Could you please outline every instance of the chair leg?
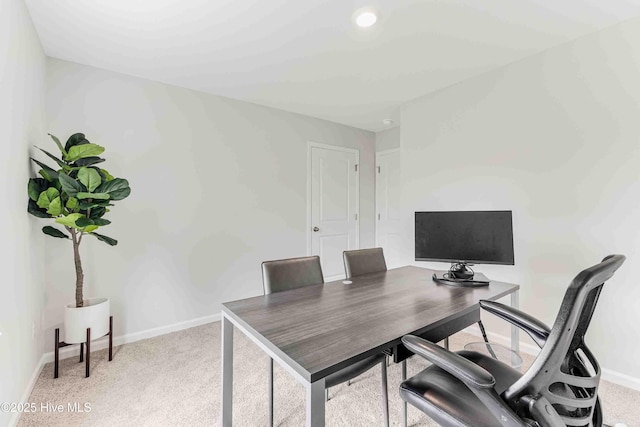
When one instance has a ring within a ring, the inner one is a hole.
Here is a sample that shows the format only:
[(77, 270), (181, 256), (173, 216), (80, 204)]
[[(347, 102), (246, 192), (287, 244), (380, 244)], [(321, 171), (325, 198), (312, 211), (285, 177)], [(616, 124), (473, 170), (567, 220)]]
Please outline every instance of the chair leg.
[(54, 355), (54, 379), (59, 377), (59, 372), (59, 328), (56, 328), (55, 331)]
[(90, 374), (90, 354), (91, 332), (91, 328), (87, 328), (86, 333), (86, 358), (85, 373), (85, 377), (89, 378)]
[(382, 384), (383, 406), (383, 411), (385, 419), (385, 427), (389, 427), (389, 417), (388, 396), (387, 375), (387, 371), (386, 360), (383, 360), (381, 364)]
[(351, 380), (348, 380), (347, 385), (350, 386), (351, 384)]
[(82, 343), (80, 344), (80, 348), (79, 363), (80, 363), (84, 361), (84, 343)]
[(273, 427), (274, 423), (274, 393), (273, 395), (274, 389), (274, 362), (272, 358), (270, 358), (269, 377), (269, 385), (268, 389), (269, 399), (269, 426)]
[(328, 402), (329, 398), (329, 390), (327, 387), (325, 390), (325, 402)]
[(108, 361), (112, 361), (113, 340), (113, 316), (110, 316), (109, 325), (109, 357)]
[[(403, 400), (403, 427), (407, 427), (408, 418), (407, 417), (407, 402)], [(407, 363), (406, 359), (402, 361), (402, 381), (405, 381), (407, 376)]]
[(449, 337), (446, 337), (444, 340), (444, 348), (448, 350), (449, 350)]
[(498, 359), (498, 358), (493, 349), (492, 346), (489, 345), (489, 341), (483, 324), (482, 321), (478, 321), (478, 325), (481, 331), (484, 340), (487, 345), (487, 348), (491, 355), (494, 359)]

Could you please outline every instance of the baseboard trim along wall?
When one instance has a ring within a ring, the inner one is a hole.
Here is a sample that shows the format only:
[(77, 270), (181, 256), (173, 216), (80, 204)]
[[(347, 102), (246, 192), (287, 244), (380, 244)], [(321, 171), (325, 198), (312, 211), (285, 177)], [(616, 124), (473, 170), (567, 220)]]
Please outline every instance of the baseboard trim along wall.
[[(33, 389), (42, 370), (45, 364), (45, 355), (43, 354), (40, 359), (34, 370), (21, 399), (18, 403), (25, 403), (29, 402), (29, 398)], [(9, 421), (8, 427), (13, 427), (17, 426), (20, 418), (21, 412), (15, 412), (12, 417)]]
[[(114, 347), (182, 330), (222, 320), (220, 313), (198, 318), (173, 324), (114, 337), (113, 342)], [(23, 394), (21, 402), (27, 402), (41, 372), (45, 365), (54, 361), (54, 352), (47, 352), (42, 355), (39, 362), (34, 371), (26, 389)], [(61, 360), (72, 357), (77, 357), (78, 351), (77, 345), (60, 349), (59, 356)], [(92, 351), (100, 350), (108, 348), (108, 338), (102, 338), (91, 343)], [(15, 413), (9, 423), (9, 427), (14, 427), (18, 424), (20, 413)]]
[[(114, 337), (113, 342), (113, 347), (142, 340), (198, 326), (217, 321), (221, 319), (220, 313), (198, 318), (173, 324), (150, 329)], [(77, 346), (61, 348), (59, 354), (60, 360), (77, 356), (78, 350)], [(91, 342), (91, 351), (100, 350), (108, 348), (108, 339), (107, 337)], [(54, 352), (49, 352), (44, 354), (45, 364), (54, 361)]]
[[(633, 377), (610, 369), (602, 368), (602, 374), (601, 378), (609, 382), (639, 391), (640, 391), (640, 378)], [(520, 351), (530, 355), (537, 356), (540, 350), (536, 344), (524, 342), (520, 339)], [(509, 347), (511, 342), (509, 337), (491, 332), (487, 332), (488, 340)], [(482, 337), (479, 327), (476, 324), (465, 329), (464, 332), (471, 334), (475, 336)], [(521, 331), (520, 336), (527, 335)]]
[[(182, 322), (115, 337), (113, 342), (115, 346), (126, 344), (210, 323), (220, 321), (221, 316), (219, 313)], [(636, 390), (640, 391), (640, 379), (608, 369), (602, 369), (602, 378), (607, 381)], [(54, 361), (54, 352), (48, 352), (43, 354), (37, 366), (32, 375), (21, 401), (27, 402), (41, 372), (45, 365)], [(510, 338), (493, 332), (492, 332), (487, 332), (488, 340), (510, 347)], [(536, 345), (520, 341), (520, 351), (530, 355), (537, 356), (539, 349)], [(77, 356), (78, 349), (74, 346), (61, 349), (59, 355), (61, 360)], [(108, 348), (108, 340), (105, 338), (92, 342), (92, 351)], [(467, 328), (463, 331), (475, 336), (483, 337), (478, 327), (474, 325)], [(9, 423), (9, 427), (15, 427), (18, 423), (20, 414), (16, 412)]]

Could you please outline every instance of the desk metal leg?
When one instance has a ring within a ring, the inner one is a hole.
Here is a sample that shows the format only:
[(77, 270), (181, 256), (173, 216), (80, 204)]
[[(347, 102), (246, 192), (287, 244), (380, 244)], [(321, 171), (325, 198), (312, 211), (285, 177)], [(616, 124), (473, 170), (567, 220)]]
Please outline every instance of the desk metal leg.
[[(511, 349), (519, 355), (519, 331), (518, 327), (511, 325)], [(510, 305), (514, 308), (519, 309), (519, 291), (517, 290), (511, 294), (510, 299)]]
[[(406, 427), (408, 422), (407, 419), (407, 402), (403, 400), (403, 426)], [(407, 378), (407, 361), (406, 359), (402, 361), (402, 381), (405, 381)]]
[(306, 384), (306, 427), (325, 427), (325, 379), (322, 379), (315, 382)]
[(232, 427), (232, 407), (233, 385), (233, 324), (222, 313), (221, 326), (222, 360), (222, 427)]

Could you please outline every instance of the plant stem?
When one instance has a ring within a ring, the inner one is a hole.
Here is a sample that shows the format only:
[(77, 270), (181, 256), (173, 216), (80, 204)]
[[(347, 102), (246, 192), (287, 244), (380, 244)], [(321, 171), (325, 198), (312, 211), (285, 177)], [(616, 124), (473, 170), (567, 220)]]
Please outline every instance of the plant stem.
[(84, 276), (81, 261), (79, 250), (80, 241), (81, 235), (79, 237), (76, 229), (70, 227), (70, 231), (72, 236), (74, 258), (76, 274), (76, 291), (75, 295), (76, 301), (76, 307), (83, 307), (83, 282)]

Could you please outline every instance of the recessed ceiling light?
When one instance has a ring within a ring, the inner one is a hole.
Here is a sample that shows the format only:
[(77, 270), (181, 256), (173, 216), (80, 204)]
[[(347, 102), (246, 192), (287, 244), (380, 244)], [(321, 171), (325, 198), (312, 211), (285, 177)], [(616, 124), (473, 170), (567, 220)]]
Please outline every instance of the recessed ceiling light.
[(358, 27), (365, 28), (370, 27), (375, 24), (377, 20), (376, 12), (370, 9), (367, 8), (356, 11), (355, 16), (355, 22)]

